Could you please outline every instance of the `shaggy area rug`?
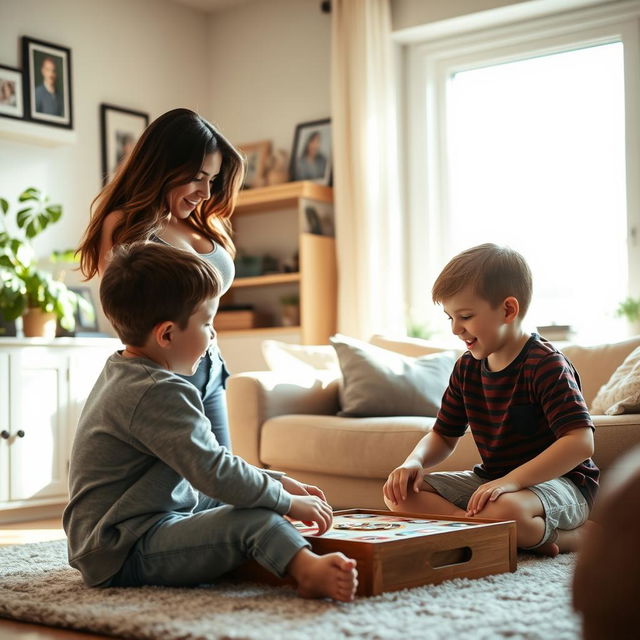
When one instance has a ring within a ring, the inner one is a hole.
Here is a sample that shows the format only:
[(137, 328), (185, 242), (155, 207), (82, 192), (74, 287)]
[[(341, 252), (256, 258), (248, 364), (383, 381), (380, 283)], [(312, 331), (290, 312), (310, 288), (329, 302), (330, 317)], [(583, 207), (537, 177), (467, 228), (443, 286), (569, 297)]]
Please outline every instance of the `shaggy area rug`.
[(517, 572), (472, 580), (462, 579), (359, 599), (350, 604), (298, 599), (293, 589), (229, 581), (192, 589), (159, 587), (96, 589), (85, 588), (78, 572), (68, 567), (65, 541), (55, 541), (0, 548), (0, 617), (136, 639), (191, 640), (280, 638), (290, 640), (307, 640), (311, 638), (374, 640), (419, 638), (423, 640), (487, 640), (501, 638), (576, 640), (580, 639), (580, 622), (571, 610), (570, 583), (574, 557), (568, 554), (552, 559), (520, 554)]

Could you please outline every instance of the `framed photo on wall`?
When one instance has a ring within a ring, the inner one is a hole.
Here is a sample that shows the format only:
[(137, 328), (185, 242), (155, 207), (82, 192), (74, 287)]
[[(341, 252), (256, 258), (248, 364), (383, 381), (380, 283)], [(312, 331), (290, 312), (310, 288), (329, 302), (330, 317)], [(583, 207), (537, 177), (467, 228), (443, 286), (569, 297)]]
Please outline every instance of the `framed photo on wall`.
[(22, 40), (22, 50), (24, 74), (24, 91), (27, 119), (37, 122), (72, 129), (73, 125), (72, 91), (71, 82), (71, 50), (66, 47), (33, 39), (25, 36)]
[(22, 72), (16, 68), (0, 65), (0, 115), (7, 117), (20, 119), (24, 118), (23, 85)]
[(326, 119), (302, 123), (296, 126), (291, 157), (290, 172), (292, 181), (309, 180), (325, 185), (330, 185), (332, 169), (332, 154), (331, 121)]
[(149, 115), (146, 113), (104, 103), (100, 105), (100, 115), (103, 183), (107, 185), (121, 165), (127, 158), (142, 133), (149, 123)]
[(271, 151), (271, 141), (260, 141), (260, 142), (237, 145), (238, 150), (246, 157), (246, 173), (243, 188), (251, 188), (260, 187), (265, 185), (265, 175), (266, 167)]

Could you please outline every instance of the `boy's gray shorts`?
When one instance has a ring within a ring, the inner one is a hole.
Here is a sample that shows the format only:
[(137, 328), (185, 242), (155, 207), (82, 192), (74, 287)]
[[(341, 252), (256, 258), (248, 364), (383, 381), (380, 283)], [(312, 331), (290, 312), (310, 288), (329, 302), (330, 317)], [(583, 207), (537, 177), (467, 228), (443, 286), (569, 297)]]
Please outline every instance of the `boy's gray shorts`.
[[(586, 499), (573, 482), (567, 478), (560, 477), (527, 488), (538, 496), (544, 508), (545, 531), (541, 541), (528, 549), (535, 549), (555, 537), (555, 529), (568, 530), (577, 528), (587, 520), (589, 513), (589, 509)], [(459, 472), (435, 472), (424, 475), (424, 480), (441, 496), (461, 509), (466, 509), (470, 498), (477, 488), (490, 480), (482, 478), (473, 471), (463, 471)]]

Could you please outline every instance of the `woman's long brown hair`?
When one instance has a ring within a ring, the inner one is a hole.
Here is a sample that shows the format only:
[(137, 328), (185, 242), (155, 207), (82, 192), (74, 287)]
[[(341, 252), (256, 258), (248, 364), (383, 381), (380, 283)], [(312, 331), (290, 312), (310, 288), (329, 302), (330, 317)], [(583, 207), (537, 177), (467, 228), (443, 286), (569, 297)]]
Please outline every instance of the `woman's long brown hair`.
[(159, 231), (168, 212), (167, 195), (170, 190), (195, 178), (202, 166), (205, 156), (218, 151), (222, 157), (221, 170), (213, 182), (210, 198), (202, 203), (185, 221), (196, 230), (220, 244), (234, 256), (235, 250), (231, 237), (230, 220), (244, 176), (244, 162), (237, 150), (209, 123), (194, 112), (187, 109), (174, 109), (160, 116), (146, 128), (130, 155), (110, 182), (101, 191), (91, 204), (91, 219), (78, 249), (80, 253), (80, 270), (86, 279), (92, 278), (98, 271), (102, 230), (105, 218), (110, 213), (117, 210), (123, 212), (122, 221), (113, 229), (112, 240), (114, 245), (149, 239), (155, 233)]

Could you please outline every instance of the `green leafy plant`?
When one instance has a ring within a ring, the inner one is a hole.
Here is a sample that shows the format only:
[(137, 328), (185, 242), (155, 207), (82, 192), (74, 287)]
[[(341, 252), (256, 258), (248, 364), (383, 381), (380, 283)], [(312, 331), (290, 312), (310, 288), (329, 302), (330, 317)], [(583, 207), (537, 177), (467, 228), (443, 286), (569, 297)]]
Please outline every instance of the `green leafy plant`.
[(630, 322), (635, 322), (640, 321), (640, 298), (628, 297), (620, 303), (616, 309), (615, 314), (618, 317), (625, 317)]
[(33, 186), (19, 194), (18, 201), (22, 207), (14, 214), (18, 233), (12, 233), (7, 223), (10, 208), (7, 200), (0, 197), (0, 312), (5, 321), (15, 320), (29, 308), (38, 308), (45, 312), (54, 313), (63, 327), (68, 330), (73, 330), (75, 326), (74, 314), (80, 304), (81, 308), (88, 304), (85, 300), (67, 288), (63, 282), (54, 279), (50, 273), (37, 268), (35, 256), (31, 240), (41, 233), (50, 225), (58, 221), (62, 214), (62, 207), (58, 204), (51, 204), (48, 197)]

